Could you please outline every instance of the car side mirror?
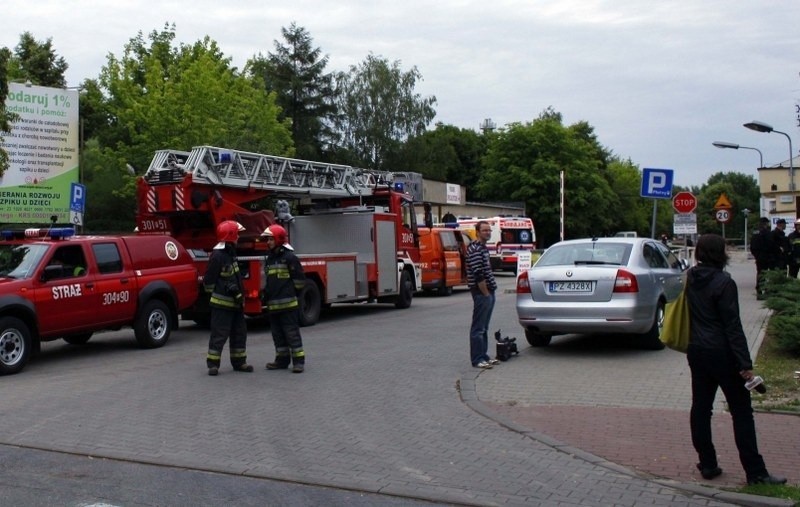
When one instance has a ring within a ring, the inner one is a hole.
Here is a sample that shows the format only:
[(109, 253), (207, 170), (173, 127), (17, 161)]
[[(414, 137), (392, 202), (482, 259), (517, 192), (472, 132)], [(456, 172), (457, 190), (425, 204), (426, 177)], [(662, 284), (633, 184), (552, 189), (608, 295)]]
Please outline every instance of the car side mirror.
[(41, 281), (43, 282), (64, 277), (64, 271), (63, 266), (59, 265), (49, 265), (45, 267), (43, 272), (41, 276)]

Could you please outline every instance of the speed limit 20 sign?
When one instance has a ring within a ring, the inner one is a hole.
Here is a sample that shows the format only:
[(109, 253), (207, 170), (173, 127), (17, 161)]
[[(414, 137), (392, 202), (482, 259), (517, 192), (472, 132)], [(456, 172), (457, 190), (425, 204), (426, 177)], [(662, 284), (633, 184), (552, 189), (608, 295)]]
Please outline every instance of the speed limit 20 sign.
[(732, 217), (731, 213), (729, 209), (716, 209), (715, 214), (716, 220), (720, 223), (729, 223)]

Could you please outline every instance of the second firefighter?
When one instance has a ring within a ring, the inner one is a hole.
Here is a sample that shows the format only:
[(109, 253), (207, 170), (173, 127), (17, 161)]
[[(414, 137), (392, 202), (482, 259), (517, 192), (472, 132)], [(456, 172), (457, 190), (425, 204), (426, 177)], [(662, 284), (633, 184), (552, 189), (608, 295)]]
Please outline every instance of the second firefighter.
[(301, 374), (304, 370), (305, 356), (299, 326), (299, 306), (298, 295), (305, 284), (305, 277), (300, 263), (288, 241), (287, 231), (281, 226), (276, 224), (268, 227), (262, 235), (268, 243), (269, 253), (266, 260), (266, 282), (265, 293), (271, 331), (276, 353), (275, 360), (266, 364), (267, 370), (286, 369), (292, 364), (292, 372)]

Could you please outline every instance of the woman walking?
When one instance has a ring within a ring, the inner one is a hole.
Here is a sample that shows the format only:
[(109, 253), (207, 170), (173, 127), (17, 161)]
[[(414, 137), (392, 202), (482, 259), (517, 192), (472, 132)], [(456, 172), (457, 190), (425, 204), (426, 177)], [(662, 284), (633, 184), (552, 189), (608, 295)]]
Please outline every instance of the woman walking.
[(687, 355), (692, 381), (692, 405), (690, 415), (692, 443), (699, 456), (698, 469), (704, 479), (713, 479), (722, 473), (712, 439), (711, 422), (713, 404), (718, 387), (722, 390), (732, 417), (735, 441), (748, 484), (784, 484), (787, 479), (770, 475), (758, 450), (754, 418), (750, 394), (744, 383), (753, 377), (753, 368), (746, 337), (741, 324), (736, 283), (724, 269), (728, 262), (725, 240), (720, 235), (706, 234), (698, 239), (694, 256), (699, 264), (689, 270), (687, 278), (687, 295), (690, 318), (690, 339)]

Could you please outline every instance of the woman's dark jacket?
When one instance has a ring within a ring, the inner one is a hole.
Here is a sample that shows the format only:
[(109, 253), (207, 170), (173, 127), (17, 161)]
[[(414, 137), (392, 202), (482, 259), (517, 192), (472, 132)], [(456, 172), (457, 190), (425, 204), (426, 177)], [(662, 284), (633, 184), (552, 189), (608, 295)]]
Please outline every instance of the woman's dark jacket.
[(729, 274), (718, 268), (699, 265), (688, 270), (686, 296), (689, 304), (690, 322), (690, 349), (718, 351), (731, 356), (739, 371), (753, 369), (746, 337), (743, 330), (739, 313), (738, 292), (736, 284)]

